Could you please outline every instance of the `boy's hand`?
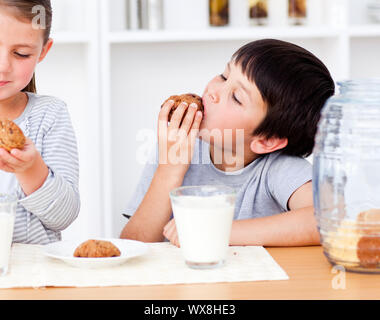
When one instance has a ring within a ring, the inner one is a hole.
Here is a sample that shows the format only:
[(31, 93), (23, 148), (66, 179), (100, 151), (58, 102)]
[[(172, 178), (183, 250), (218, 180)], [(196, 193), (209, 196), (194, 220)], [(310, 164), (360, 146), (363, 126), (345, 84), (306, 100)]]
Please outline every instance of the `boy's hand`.
[(180, 247), (178, 236), (178, 234), (176, 228), (175, 220), (173, 219), (171, 219), (166, 225), (164, 228), (163, 233), (164, 236), (174, 245), (178, 247)]
[(39, 154), (34, 145), (32, 141), (26, 136), (26, 142), (24, 147), (22, 150), (14, 149), (9, 152), (1, 147), (0, 150), (0, 170), (8, 172), (17, 174), (18, 173), (22, 173), (26, 171), (32, 167)]
[[(183, 176), (185, 175), (191, 162), (196, 138), (199, 132), (199, 129), (202, 118), (202, 113), (197, 111), (197, 105), (192, 103), (189, 107), (186, 103), (181, 103), (174, 112), (168, 126), (168, 116), (172, 107), (174, 102), (170, 100), (164, 104), (159, 114), (158, 132), (159, 154), (159, 168), (168, 170), (172, 173)], [(186, 116), (182, 117), (187, 109), (188, 110)]]

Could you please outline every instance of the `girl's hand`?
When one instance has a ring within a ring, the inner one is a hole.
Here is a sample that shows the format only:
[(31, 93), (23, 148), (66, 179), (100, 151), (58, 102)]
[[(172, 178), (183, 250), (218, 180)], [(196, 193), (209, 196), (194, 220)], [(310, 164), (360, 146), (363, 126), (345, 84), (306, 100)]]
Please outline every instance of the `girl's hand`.
[(9, 152), (1, 147), (0, 150), (0, 170), (16, 174), (25, 172), (33, 166), (39, 154), (35, 147), (34, 143), (26, 136), (26, 142), (24, 147), (22, 150), (14, 149)]
[(176, 227), (175, 220), (173, 219), (171, 219), (166, 225), (164, 228), (163, 233), (164, 236), (174, 245), (178, 247), (180, 247), (179, 238), (178, 240), (178, 235)]
[(26, 138), (26, 142), (23, 150), (14, 149), (8, 152), (4, 149), (0, 148), (0, 169), (7, 172), (14, 173), (22, 189), (27, 196), (39, 189), (43, 184), (48, 176), (49, 172), (48, 168), (34, 144), (27, 136)]
[[(192, 103), (189, 107), (186, 103), (181, 103), (174, 112), (168, 126), (168, 116), (174, 102), (170, 100), (164, 104), (159, 114), (158, 132), (159, 154), (159, 168), (161, 169), (170, 170), (170, 172), (183, 177), (186, 173), (190, 165), (193, 154), (195, 142), (199, 129), (202, 118), (202, 113), (197, 111), (197, 105)], [(186, 116), (182, 117), (187, 109), (188, 110)]]

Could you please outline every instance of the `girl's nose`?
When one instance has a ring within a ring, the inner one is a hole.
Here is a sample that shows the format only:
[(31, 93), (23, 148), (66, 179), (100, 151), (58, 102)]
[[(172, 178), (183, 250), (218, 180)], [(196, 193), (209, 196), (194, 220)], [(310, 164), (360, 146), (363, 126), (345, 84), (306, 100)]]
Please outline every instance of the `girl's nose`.
[(0, 73), (5, 73), (10, 72), (11, 66), (10, 60), (6, 57), (0, 55)]

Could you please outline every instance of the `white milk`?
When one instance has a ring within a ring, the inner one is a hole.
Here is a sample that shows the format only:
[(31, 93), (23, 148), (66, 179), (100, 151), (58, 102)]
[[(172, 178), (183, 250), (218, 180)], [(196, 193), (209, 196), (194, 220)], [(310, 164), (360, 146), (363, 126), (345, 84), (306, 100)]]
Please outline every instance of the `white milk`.
[(189, 196), (178, 198), (177, 203), (173, 203), (173, 211), (177, 229), (180, 244), (184, 257), (187, 262), (204, 263), (218, 262), (222, 261), (226, 258), (235, 206), (227, 201), (225, 196), (215, 196), (204, 198)]
[(10, 214), (0, 212), (0, 270), (2, 271), (7, 269), (8, 267), (10, 252), (12, 242), (14, 223), (14, 216)]

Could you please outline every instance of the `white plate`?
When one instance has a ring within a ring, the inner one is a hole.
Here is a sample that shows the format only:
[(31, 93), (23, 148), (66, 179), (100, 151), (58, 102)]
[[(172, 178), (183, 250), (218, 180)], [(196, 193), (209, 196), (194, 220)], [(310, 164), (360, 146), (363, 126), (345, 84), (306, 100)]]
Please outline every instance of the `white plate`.
[(92, 258), (76, 257), (73, 256), (75, 250), (83, 241), (62, 241), (49, 244), (43, 247), (43, 253), (47, 256), (51, 258), (59, 259), (72, 266), (83, 268), (92, 268), (90, 269), (98, 268), (111, 267), (119, 265), (134, 257), (140, 256), (146, 254), (148, 250), (148, 245), (142, 242), (132, 240), (116, 239), (104, 239), (92, 238), (96, 240), (104, 240), (112, 242), (120, 251), (121, 255), (118, 257)]

